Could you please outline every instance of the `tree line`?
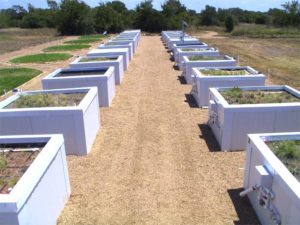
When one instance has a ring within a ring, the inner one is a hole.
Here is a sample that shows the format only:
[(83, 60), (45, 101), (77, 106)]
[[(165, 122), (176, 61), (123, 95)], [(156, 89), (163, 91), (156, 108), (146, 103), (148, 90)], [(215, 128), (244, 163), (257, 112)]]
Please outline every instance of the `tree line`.
[(78, 0), (63, 0), (59, 3), (53, 0), (47, 0), (48, 8), (44, 9), (40, 8), (36, 8), (30, 3), (26, 9), (19, 5), (15, 5), (10, 8), (1, 10), (0, 13), (0, 28), (14, 27), (29, 28), (40, 28), (44, 27), (57, 28), (60, 34), (67, 35), (77, 34), (101, 33), (105, 31), (110, 32), (119, 32), (125, 29), (136, 28), (151, 32), (159, 32), (162, 30), (167, 30), (180, 29), (182, 20), (186, 21), (190, 26), (226, 26), (227, 31), (231, 31), (236, 23), (247, 23), (264, 24), (285, 27), (291, 27), (300, 28), (300, 6), (299, 2), (295, 0), (286, 3), (282, 5), (282, 9), (273, 8), (266, 12), (258, 12), (234, 8), (225, 9), (212, 7), (208, 5), (199, 13), (194, 10), (188, 9), (178, 0), (166, 0), (161, 6), (162, 10), (157, 10), (153, 8), (152, 0), (144, 0), (132, 10), (127, 9), (125, 4), (120, 1), (101, 2), (98, 6), (92, 8), (82, 1)]

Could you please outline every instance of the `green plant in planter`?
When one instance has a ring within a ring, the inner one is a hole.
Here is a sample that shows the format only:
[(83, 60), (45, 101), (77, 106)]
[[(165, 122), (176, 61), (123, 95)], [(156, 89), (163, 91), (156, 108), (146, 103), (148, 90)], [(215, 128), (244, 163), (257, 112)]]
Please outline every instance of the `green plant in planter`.
[(217, 76), (223, 76), (240, 75), (249, 75), (249, 72), (246, 70), (228, 70), (222, 69), (224, 70), (220, 69), (202, 69), (198, 70), (204, 75)]
[(187, 58), (191, 61), (199, 61), (214, 60), (218, 60), (221, 58), (219, 57), (205, 56), (191, 56)]
[(7, 162), (5, 158), (6, 157), (0, 156), (0, 171), (6, 168), (7, 164)]

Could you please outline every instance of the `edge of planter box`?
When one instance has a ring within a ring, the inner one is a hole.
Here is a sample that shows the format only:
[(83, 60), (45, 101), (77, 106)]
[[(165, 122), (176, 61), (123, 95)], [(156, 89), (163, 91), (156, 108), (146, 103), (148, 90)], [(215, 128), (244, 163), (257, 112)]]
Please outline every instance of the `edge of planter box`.
[[(91, 64), (105, 62), (113, 62), (118, 61), (116, 62), (120, 62), (122, 61), (123, 63), (123, 56), (121, 55), (116, 55), (115, 57), (113, 56), (98, 56), (100, 57), (96, 56), (80, 56), (70, 63), (69, 65), (80, 64), (78, 65), (83, 64)], [(114, 61), (95, 61), (80, 62), (81, 59), (86, 58), (114, 58), (116, 57), (118, 58)], [(95, 66), (94, 66), (90, 66), (90, 68), (99, 68)], [(75, 68), (74, 66), (73, 68)]]
[[(50, 163), (64, 144), (64, 140), (62, 134), (55, 134), (51, 135), (22, 135), (4, 136), (0, 136), (0, 140), (7, 141), (11, 140), (11, 143), (23, 143), (29, 140), (32, 144), (32, 142), (36, 143), (47, 142), (40, 153), (27, 170), (19, 180), (13, 189), (10, 194), (0, 194), (0, 212), (18, 212), (23, 206), (35, 188), (41, 178), (44, 174), (48, 167)], [(71, 193), (70, 184), (66, 184), (67, 188), (68, 188), (67, 192), (70, 194)], [(64, 171), (66, 177), (68, 175), (68, 170)]]

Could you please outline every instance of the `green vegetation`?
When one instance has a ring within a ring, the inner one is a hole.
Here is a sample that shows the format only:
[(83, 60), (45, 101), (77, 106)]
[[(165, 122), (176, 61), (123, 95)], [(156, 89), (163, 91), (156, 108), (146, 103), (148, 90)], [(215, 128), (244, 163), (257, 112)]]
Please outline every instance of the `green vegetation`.
[(300, 99), (293, 95), (285, 91), (262, 91), (258, 90), (252, 91), (244, 91), (238, 87), (235, 87), (221, 92), (222, 95), (228, 103), (229, 104), (254, 104), (275, 103), (283, 103), (300, 102)]
[(237, 75), (235, 76), (242, 75), (249, 75), (250, 73), (246, 70), (238, 70), (222, 69), (199, 69), (199, 70), (203, 75), (216, 76), (232, 76)]
[(300, 181), (300, 141), (298, 140), (288, 140), (284, 141), (273, 141), (266, 143), (269, 147), (274, 153), (285, 165), (292, 174)]
[(0, 171), (6, 168), (7, 164), (7, 162), (4, 156), (0, 155)]
[(272, 28), (265, 26), (260, 26), (256, 25), (258, 26), (246, 26), (238, 27), (230, 34), (233, 36), (241, 36), (253, 38), (299, 38), (300, 36), (300, 30), (291, 28)]
[(101, 41), (101, 39), (77, 39), (79, 40), (75, 40), (65, 41), (64, 44), (87, 44)]
[(47, 48), (46, 47), (43, 51), (47, 52), (54, 51), (74, 51), (87, 48), (91, 47), (91, 45), (83, 44), (71, 44), (69, 45), (61, 45), (51, 46)]
[(64, 53), (41, 53), (43, 54), (39, 54), (27, 55), (23, 56), (12, 59), (10, 62), (15, 63), (38, 63), (53, 62), (57, 61), (66, 60), (73, 56), (72, 55)]
[(228, 15), (225, 20), (225, 27), (227, 32), (229, 32), (233, 31), (234, 27), (234, 20), (233, 16), (229, 15)]
[(187, 58), (191, 61), (204, 61), (213, 60), (217, 60), (224, 59), (223, 57), (219, 57), (205, 56), (200, 55), (198, 56), (190, 56)]
[(5, 108), (24, 108), (43, 107), (58, 107), (71, 106), (78, 105), (82, 99), (85, 95), (85, 93), (73, 93), (69, 94), (40, 94), (26, 95), (22, 95), (9, 105)]
[(1, 68), (0, 71), (0, 95), (4, 94), (4, 91), (8, 91), (19, 86), (24, 83), (36, 76), (42, 73), (43, 72), (35, 69), (27, 68)]
[(111, 58), (103, 57), (89, 58), (85, 57), (87, 58), (82, 58), (78, 61), (81, 62), (88, 62), (103, 61), (114, 61), (118, 59), (116, 58)]

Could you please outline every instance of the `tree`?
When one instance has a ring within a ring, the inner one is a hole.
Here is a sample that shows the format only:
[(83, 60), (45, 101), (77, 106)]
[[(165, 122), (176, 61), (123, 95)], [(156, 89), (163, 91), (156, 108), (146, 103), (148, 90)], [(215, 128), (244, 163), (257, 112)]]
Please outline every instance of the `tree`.
[(217, 13), (216, 8), (208, 5), (206, 5), (204, 10), (201, 11), (200, 22), (200, 24), (206, 26), (219, 25), (219, 21), (217, 17)]
[(225, 23), (226, 31), (229, 32), (233, 31), (234, 27), (234, 20), (233, 16), (229, 15), (228, 15), (225, 20)]
[(66, 35), (66, 34), (70, 35), (74, 34), (76, 35), (93, 33), (94, 31), (94, 27), (93, 20), (91, 16), (91, 11), (90, 7), (83, 2), (78, 0), (63, 0), (60, 4), (60, 10), (58, 14), (59, 21), (58, 22), (58, 30), (61, 34)]

